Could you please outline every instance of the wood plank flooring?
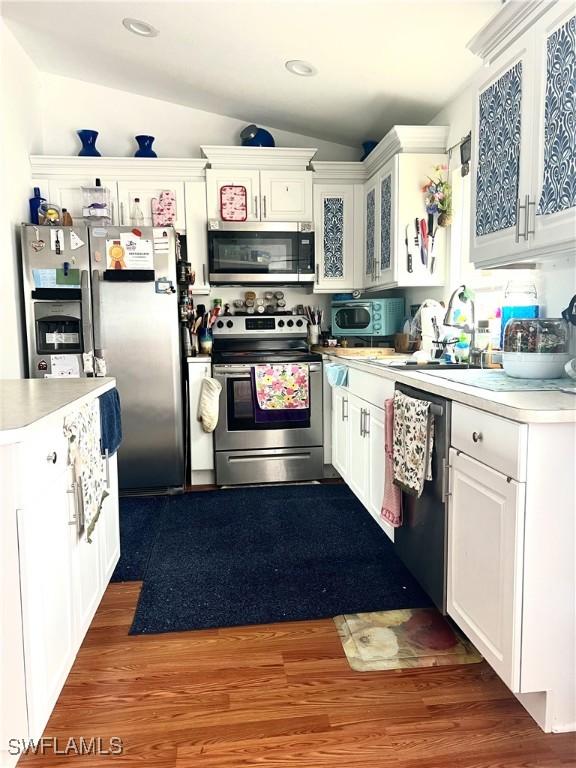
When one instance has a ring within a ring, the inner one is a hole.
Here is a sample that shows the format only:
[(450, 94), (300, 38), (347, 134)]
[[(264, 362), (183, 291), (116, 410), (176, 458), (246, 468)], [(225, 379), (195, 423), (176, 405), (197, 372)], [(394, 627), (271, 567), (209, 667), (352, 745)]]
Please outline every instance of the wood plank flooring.
[(355, 674), (348, 666), (332, 620), (324, 620), (136, 637), (127, 636), (141, 584), (110, 584), (44, 734), (57, 739), (61, 750), (70, 737), (83, 737), (122, 738), (123, 755), (26, 755), (19, 764), (59, 768), (100, 768), (149, 766), (153, 768), (482, 768), (559, 768), (576, 765), (576, 734), (544, 734), (485, 663), (459, 667)]

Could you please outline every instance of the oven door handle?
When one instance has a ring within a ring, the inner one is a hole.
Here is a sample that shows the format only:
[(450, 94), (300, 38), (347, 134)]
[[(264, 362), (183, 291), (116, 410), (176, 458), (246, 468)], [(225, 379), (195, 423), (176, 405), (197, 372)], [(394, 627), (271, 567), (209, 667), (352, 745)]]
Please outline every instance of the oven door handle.
[[(222, 369), (217, 365), (213, 367), (213, 373), (214, 377), (228, 377), (232, 376), (236, 377), (241, 376), (248, 378), (250, 370), (255, 366), (252, 364), (242, 365), (244, 366), (231, 367), (227, 366)], [(314, 363), (309, 365), (309, 373), (317, 373), (321, 371), (321, 363)]]

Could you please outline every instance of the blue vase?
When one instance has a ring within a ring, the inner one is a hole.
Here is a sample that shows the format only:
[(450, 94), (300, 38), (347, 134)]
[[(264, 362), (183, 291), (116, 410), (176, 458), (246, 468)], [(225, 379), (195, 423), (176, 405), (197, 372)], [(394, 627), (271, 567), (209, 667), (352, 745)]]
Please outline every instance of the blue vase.
[(139, 146), (138, 150), (135, 153), (134, 157), (153, 158), (157, 158), (157, 154), (153, 151), (152, 147), (155, 137), (146, 135), (138, 135), (134, 137)]
[(95, 146), (98, 135), (98, 131), (83, 129), (76, 132), (82, 143), (82, 147), (77, 156), (90, 157), (100, 157), (101, 155)]

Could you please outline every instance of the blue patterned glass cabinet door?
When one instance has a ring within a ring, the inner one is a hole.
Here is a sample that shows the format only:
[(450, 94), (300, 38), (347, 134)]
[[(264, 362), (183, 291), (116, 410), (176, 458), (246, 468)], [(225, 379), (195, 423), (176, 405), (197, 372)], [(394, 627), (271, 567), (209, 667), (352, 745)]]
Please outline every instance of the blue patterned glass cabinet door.
[(475, 234), (480, 237), (516, 226), (516, 206), (518, 198), (520, 161), (522, 78), (522, 62), (520, 61), (502, 75), (479, 95), (478, 150), (476, 177)]
[(391, 175), (387, 175), (381, 181), (380, 237), (380, 264), (381, 270), (386, 270), (390, 268), (391, 264), (391, 225), (392, 203), (392, 182)]
[(375, 251), (375, 199), (376, 191), (374, 188), (368, 191), (366, 198), (366, 233), (365, 266), (365, 276), (372, 277), (374, 273)]
[(344, 199), (340, 197), (324, 197), (323, 202), (323, 277), (327, 279), (338, 279), (344, 277)]
[(544, 160), (542, 186), (538, 203), (537, 215), (547, 216), (576, 206), (576, 16), (573, 16), (547, 38), (546, 63), (546, 80), (544, 114)]

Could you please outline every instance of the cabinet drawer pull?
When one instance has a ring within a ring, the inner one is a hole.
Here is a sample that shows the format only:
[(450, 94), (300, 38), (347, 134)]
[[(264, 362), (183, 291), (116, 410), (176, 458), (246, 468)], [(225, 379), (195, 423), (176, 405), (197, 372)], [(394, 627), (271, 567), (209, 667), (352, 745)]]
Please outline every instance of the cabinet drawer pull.
[(530, 203), (530, 196), (526, 194), (525, 201), (525, 229), (524, 236), (525, 240), (528, 240), (530, 235), (535, 235), (535, 229), (530, 229), (530, 208), (535, 208), (535, 201)]
[(474, 443), (478, 443), (482, 441), (483, 437), (482, 433), (474, 431), (472, 434), (472, 438)]
[(348, 402), (347, 398), (342, 398), (341, 405), (341, 420), (343, 421), (348, 419)]
[(258, 208), (258, 196), (256, 195), (254, 196), (255, 214), (255, 219), (259, 219)]
[(48, 463), (56, 464), (57, 460), (57, 453), (54, 451), (47, 455), (46, 459)]
[(371, 412), (366, 409), (364, 413), (365, 415), (364, 432), (364, 436), (369, 435), (370, 433), (370, 413)]
[(264, 195), (263, 198), (263, 218), (266, 219), (267, 217), (267, 202), (266, 195)]

